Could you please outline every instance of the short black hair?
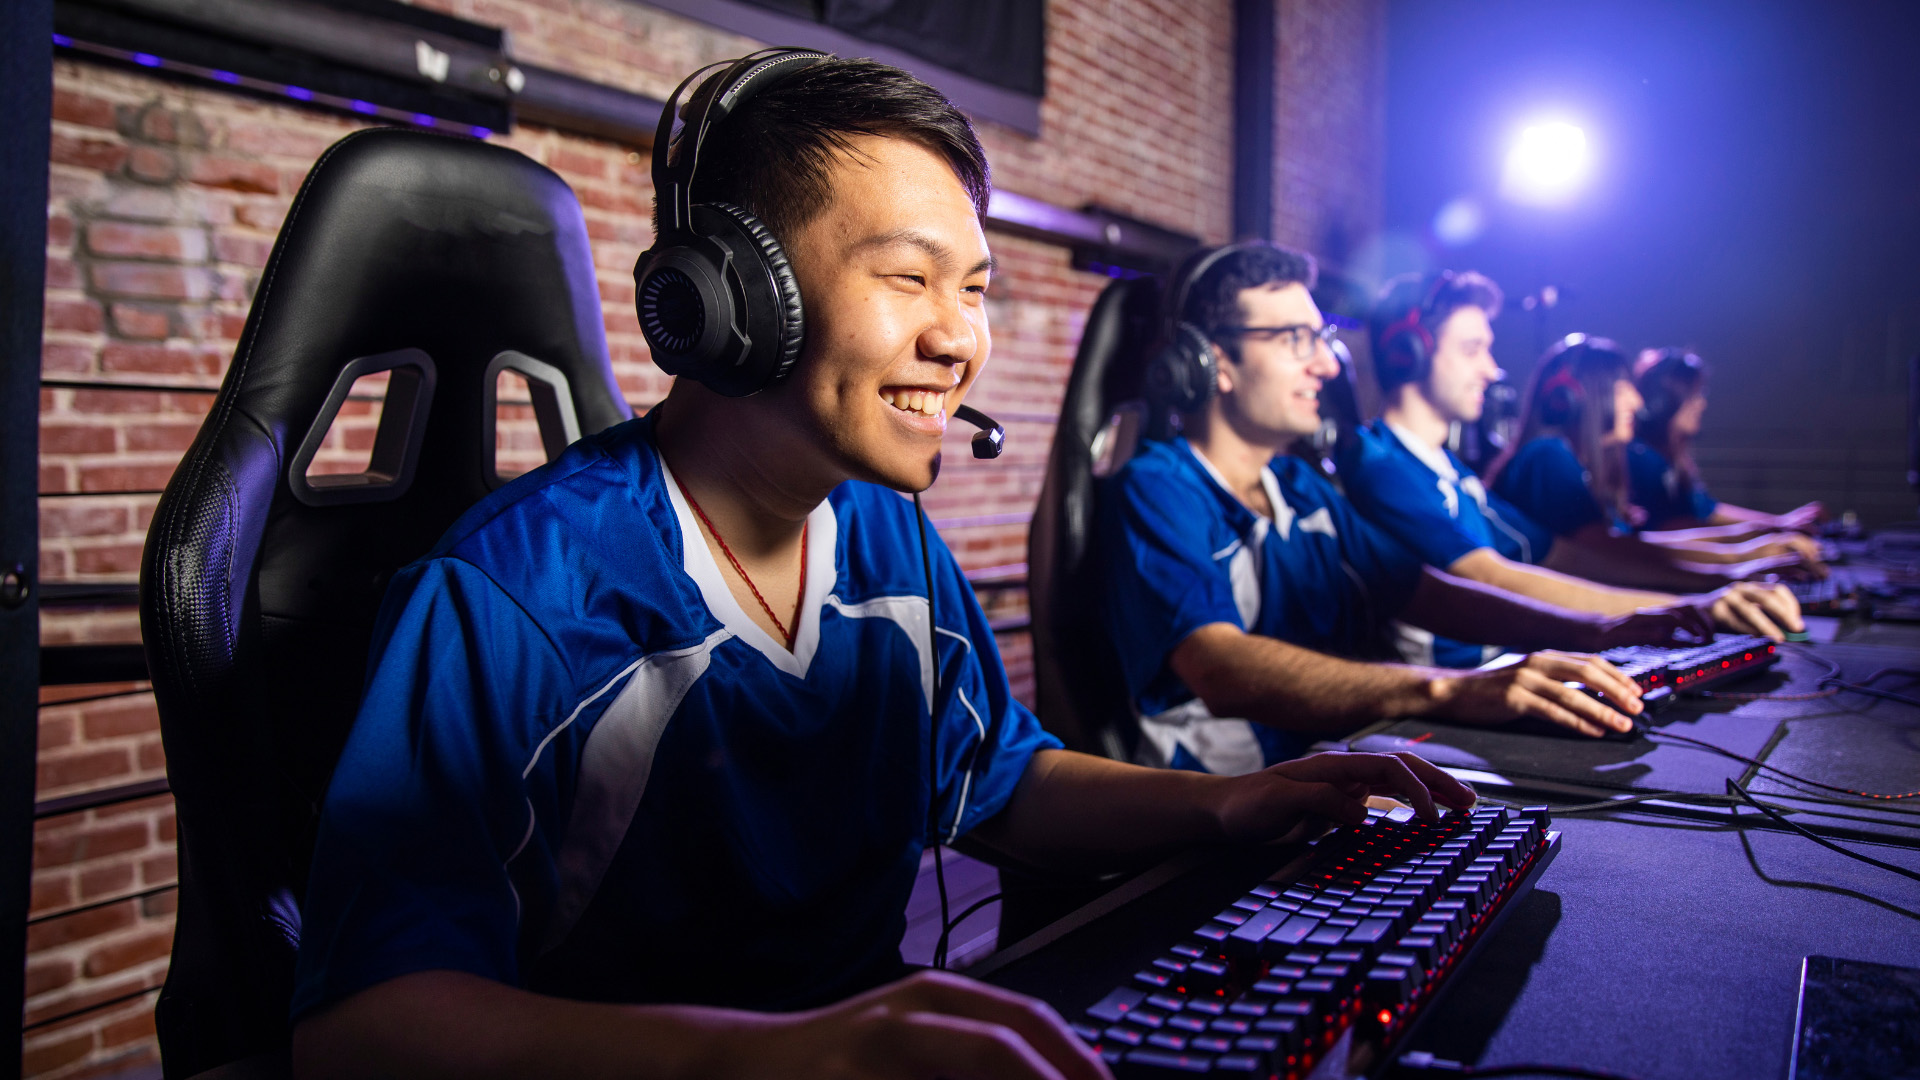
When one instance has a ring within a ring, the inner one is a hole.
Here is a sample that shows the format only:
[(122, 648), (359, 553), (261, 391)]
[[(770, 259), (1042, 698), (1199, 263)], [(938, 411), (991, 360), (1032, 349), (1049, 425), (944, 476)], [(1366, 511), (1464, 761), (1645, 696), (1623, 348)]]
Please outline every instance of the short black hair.
[(864, 135), (910, 139), (947, 160), (979, 213), (984, 218), (992, 180), (986, 155), (970, 122), (940, 91), (901, 69), (864, 59), (833, 58), (811, 65), (756, 94), (711, 131), (702, 148), (692, 193), (696, 202), (730, 202), (757, 216), (779, 238), (785, 241), (827, 207), (829, 199), (829, 174), (834, 155), (850, 150), (850, 137)]
[[(1497, 318), (1504, 303), (1504, 294), (1493, 280), (1481, 273), (1470, 271), (1402, 275), (1389, 280), (1381, 289), (1371, 320), (1371, 343), (1376, 356), (1381, 353), (1385, 332), (1404, 321), (1410, 312), (1415, 312), (1420, 326), (1437, 339), (1440, 329), (1455, 312), (1464, 307), (1480, 308), (1490, 320)], [(1386, 365), (1375, 363), (1374, 369), (1384, 388), (1390, 390), (1400, 384), (1389, 380), (1413, 375), (1413, 369), (1405, 365)]]
[(1311, 290), (1317, 282), (1317, 265), (1311, 255), (1265, 243), (1249, 243), (1220, 258), (1189, 286), (1180, 318), (1212, 337), (1239, 325), (1241, 317), (1238, 301), (1241, 291), (1273, 285), (1300, 284)]

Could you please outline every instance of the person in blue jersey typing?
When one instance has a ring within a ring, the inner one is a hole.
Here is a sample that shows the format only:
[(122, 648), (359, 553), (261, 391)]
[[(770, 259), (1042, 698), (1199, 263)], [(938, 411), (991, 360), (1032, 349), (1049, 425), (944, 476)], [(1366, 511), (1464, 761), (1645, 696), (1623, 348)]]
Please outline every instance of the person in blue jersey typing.
[(303, 1076), (1099, 1078), (1108, 1072), (1046, 1005), (944, 973), (905, 974), (896, 946), (923, 846), (959, 838), (1027, 865), (1125, 866), (1189, 844), (1269, 840), (1363, 817), (1368, 794), (1393, 792), (1422, 811), (1472, 805), (1472, 792), (1425, 763), (1393, 755), (1324, 755), (1234, 780), (1151, 770), (1065, 752), (1012, 696), (992, 635), (953, 557), (903, 496), (935, 481), (944, 430), (989, 359), (986, 159), (968, 121), (928, 85), (885, 65), (782, 49), (732, 63), (664, 111), (656, 152), (657, 236), (636, 269), (638, 313), (658, 363), (683, 377), (648, 416), (592, 436), (478, 504), (389, 588), (362, 705), (327, 796), (304, 908), (295, 1000), (295, 1070)]
[(1778, 516), (1724, 502), (1710, 494), (1693, 455), (1692, 444), (1699, 434), (1707, 403), (1706, 387), (1707, 367), (1698, 355), (1680, 348), (1645, 349), (1634, 363), (1635, 385), (1644, 403), (1634, 422), (1634, 439), (1628, 449), (1627, 466), (1630, 501), (1645, 512), (1644, 528), (1656, 530), (1690, 529), (1708, 526), (1745, 526), (1748, 535), (1781, 530), (1809, 532), (1825, 514), (1821, 503), (1815, 501)]
[(1644, 514), (1630, 500), (1626, 452), (1643, 402), (1625, 356), (1611, 340), (1573, 333), (1551, 347), (1536, 367), (1524, 398), (1520, 433), (1489, 469), (1491, 489), (1556, 534), (1554, 566), (1585, 577), (1633, 588), (1711, 589), (1767, 572), (1794, 569), (1823, 573), (1816, 544), (1792, 531), (1757, 534), (1742, 526), (1657, 532), (1642, 530)]
[(1325, 341), (1330, 331), (1308, 292), (1316, 273), (1310, 257), (1260, 242), (1203, 251), (1177, 270), (1167, 290), (1165, 342), (1146, 368), (1147, 391), (1181, 418), (1182, 437), (1151, 441), (1108, 482), (1101, 498), (1100, 541), (1106, 623), (1141, 722), (1137, 753), (1145, 763), (1241, 774), (1301, 752), (1316, 735), (1347, 732), (1381, 717), (1427, 714), (1486, 724), (1537, 714), (1589, 736), (1630, 727), (1626, 717), (1565, 684), (1574, 680), (1600, 689), (1634, 712), (1640, 708), (1637, 688), (1609, 664), (1594, 657), (1542, 652), (1502, 670), (1467, 672), (1367, 661), (1382, 654), (1384, 624), (1394, 617), (1440, 635), (1526, 649), (1663, 642), (1708, 629), (1690, 608), (1603, 616), (1558, 608), (1424, 567), (1419, 555), (1365, 521), (1309, 463), (1282, 452), (1320, 426), (1318, 390), (1340, 370)]
[[(1555, 545), (1553, 534), (1493, 492), (1446, 447), (1451, 427), (1480, 420), (1488, 387), (1502, 376), (1492, 354), (1493, 324), (1503, 299), (1496, 283), (1471, 271), (1402, 276), (1383, 287), (1372, 325), (1373, 369), (1383, 391), (1383, 415), (1338, 444), (1339, 475), (1346, 493), (1363, 516), (1417, 553), (1426, 562), (1451, 574), (1572, 609), (1613, 615), (1677, 605), (1693, 606), (1720, 628), (1782, 640), (1784, 630), (1802, 630), (1796, 601), (1786, 590), (1739, 583), (1709, 594), (1680, 598), (1662, 593), (1612, 588), (1542, 567), (1570, 554)], [(1479, 665), (1485, 659), (1483, 646), (1403, 632), (1400, 640), (1424, 651), (1405, 658), (1458, 667)]]

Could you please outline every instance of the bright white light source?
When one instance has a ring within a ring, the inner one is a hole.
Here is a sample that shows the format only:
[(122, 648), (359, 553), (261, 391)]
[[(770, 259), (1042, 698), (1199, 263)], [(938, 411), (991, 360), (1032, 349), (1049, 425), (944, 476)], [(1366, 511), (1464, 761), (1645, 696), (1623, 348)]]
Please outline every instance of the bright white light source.
[(1586, 135), (1581, 128), (1562, 120), (1529, 125), (1521, 131), (1506, 159), (1502, 185), (1504, 194), (1514, 201), (1539, 205), (1562, 203), (1577, 190), (1588, 173), (1591, 157)]
[(1439, 210), (1432, 224), (1435, 237), (1448, 246), (1457, 247), (1470, 243), (1481, 235), (1485, 227), (1485, 215), (1478, 201), (1469, 196), (1461, 196), (1449, 202)]

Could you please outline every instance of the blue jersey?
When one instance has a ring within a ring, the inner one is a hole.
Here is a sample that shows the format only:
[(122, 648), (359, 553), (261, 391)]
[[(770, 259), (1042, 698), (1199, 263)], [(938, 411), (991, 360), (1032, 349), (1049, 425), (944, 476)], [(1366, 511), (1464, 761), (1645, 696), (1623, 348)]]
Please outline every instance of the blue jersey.
[(1271, 520), (1247, 508), (1185, 439), (1169, 442), (1151, 442), (1109, 482), (1103, 494), (1101, 530), (1104, 616), (1141, 723), (1140, 756), (1146, 763), (1241, 774), (1300, 754), (1311, 739), (1239, 720), (1213, 717), (1167, 665), (1169, 654), (1202, 625), (1225, 623), (1315, 650), (1352, 657), (1379, 654), (1386, 622), (1406, 604), (1419, 580), (1421, 562), (1410, 551), (1366, 523), (1313, 467), (1293, 457), (1276, 457), (1260, 475), (1276, 517)]
[[(1352, 438), (1340, 441), (1339, 470), (1346, 494), (1363, 516), (1434, 566), (1444, 569), (1472, 551), (1490, 548), (1513, 562), (1535, 564), (1545, 558), (1554, 536), (1498, 496), (1487, 492), (1481, 480), (1444, 447), (1430, 447), (1382, 419), (1356, 429)], [(1489, 658), (1485, 646), (1439, 637), (1412, 627), (1400, 628), (1401, 656), (1410, 662), (1473, 668)]]
[(1687, 527), (1706, 523), (1717, 508), (1717, 500), (1700, 484), (1685, 476), (1656, 449), (1645, 443), (1636, 441), (1629, 446), (1627, 457), (1630, 501), (1647, 512), (1643, 528), (1654, 529)]
[(1036, 749), (1058, 745), (1012, 697), (990, 630), (949, 550), (933, 540), (938, 649), (930, 652), (926, 584), (912, 503), (881, 487), (846, 482), (808, 517), (804, 596), (791, 652), (750, 620), (729, 589), (641, 419), (580, 441), (554, 462), (498, 491), (463, 516), (429, 555), (396, 575), (379, 620), (365, 696), (326, 799), (305, 907), (293, 1010), (298, 1015), (411, 971), (453, 970), (572, 999), (792, 1008), (832, 1001), (898, 972), (904, 910), (924, 843), (963, 834), (1003, 807)]
[(1631, 532), (1633, 527), (1605, 509), (1592, 493), (1590, 473), (1580, 463), (1569, 443), (1559, 435), (1542, 435), (1520, 446), (1498, 475), (1494, 488), (1496, 493), (1557, 536), (1568, 536), (1587, 526), (1598, 522), (1619, 533)]

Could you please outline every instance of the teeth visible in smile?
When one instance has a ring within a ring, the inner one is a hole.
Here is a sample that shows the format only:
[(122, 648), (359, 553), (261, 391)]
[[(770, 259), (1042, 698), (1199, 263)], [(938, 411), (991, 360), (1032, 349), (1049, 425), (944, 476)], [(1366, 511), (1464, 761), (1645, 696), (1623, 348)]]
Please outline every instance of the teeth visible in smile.
[(897, 409), (931, 417), (940, 415), (944, 409), (946, 394), (917, 390), (881, 391), (882, 398)]

